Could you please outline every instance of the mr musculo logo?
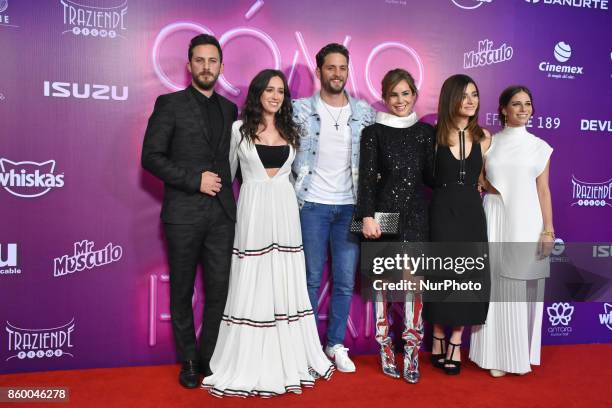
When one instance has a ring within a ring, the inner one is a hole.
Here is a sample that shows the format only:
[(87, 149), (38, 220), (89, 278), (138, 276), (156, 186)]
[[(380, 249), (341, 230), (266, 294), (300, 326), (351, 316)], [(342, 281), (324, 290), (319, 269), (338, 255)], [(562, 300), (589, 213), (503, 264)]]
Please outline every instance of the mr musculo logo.
[(464, 60), (463, 65), (464, 69), (468, 69), (501, 63), (512, 59), (514, 52), (513, 48), (504, 42), (501, 46), (494, 48), (494, 42), (487, 39), (478, 41), (478, 47), (476, 51), (474, 50), (464, 53)]
[(103, 249), (94, 250), (94, 241), (84, 240), (74, 243), (74, 251), (73, 255), (64, 255), (54, 259), (54, 268), (53, 277), (60, 277), (64, 276), (87, 269), (91, 269), (119, 261), (121, 259), (123, 251), (122, 247), (109, 242)]

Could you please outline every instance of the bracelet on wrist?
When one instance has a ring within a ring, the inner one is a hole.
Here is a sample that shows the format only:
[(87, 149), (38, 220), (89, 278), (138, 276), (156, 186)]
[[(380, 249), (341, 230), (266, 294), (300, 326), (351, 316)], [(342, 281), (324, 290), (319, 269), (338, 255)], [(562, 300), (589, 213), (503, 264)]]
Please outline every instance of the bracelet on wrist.
[(553, 239), (557, 238), (555, 236), (555, 235), (554, 231), (544, 231), (540, 234), (545, 236), (549, 236)]

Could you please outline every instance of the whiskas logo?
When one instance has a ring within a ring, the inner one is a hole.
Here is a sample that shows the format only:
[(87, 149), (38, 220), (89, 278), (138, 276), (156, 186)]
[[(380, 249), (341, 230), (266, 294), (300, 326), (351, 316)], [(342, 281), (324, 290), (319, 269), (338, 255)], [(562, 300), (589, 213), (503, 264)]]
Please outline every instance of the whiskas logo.
[(464, 60), (463, 65), (464, 69), (468, 69), (501, 63), (512, 59), (514, 51), (512, 47), (504, 43), (497, 48), (493, 48), (493, 42), (486, 39), (478, 42), (478, 49), (475, 51), (471, 51), (464, 53)]
[(14, 162), (4, 158), (0, 158), (0, 185), (11, 194), (18, 197), (27, 198), (32, 198), (41, 196), (47, 193), (54, 188), (60, 188), (64, 186), (64, 174), (54, 174), (56, 163), (54, 159), (39, 163), (31, 161)]
[(78, 99), (113, 100), (120, 101), (124, 101), (128, 99), (128, 87), (124, 85), (121, 89), (121, 93), (119, 93), (119, 87), (113, 85), (87, 84), (72, 83), (66, 82), (44, 81), (44, 88), (43, 92), (44, 96), (51, 97), (69, 98), (70, 97)]
[(109, 243), (102, 249), (98, 250), (94, 250), (94, 241), (83, 240), (79, 242), (74, 243), (74, 255), (66, 255), (54, 259), (54, 277), (59, 277), (63, 276), (87, 269), (91, 269), (119, 261), (122, 256), (122, 247)]
[(612, 331), (612, 304), (606, 303), (604, 303), (604, 312), (603, 314), (599, 314), (599, 320), (601, 325), (605, 325), (608, 329)]
[(20, 360), (27, 359), (57, 358), (64, 356), (75, 357), (70, 351), (74, 346), (72, 340), (72, 335), (75, 329), (74, 317), (70, 322), (61, 326), (52, 328), (32, 329), (27, 329), (18, 327), (7, 321), (5, 329), (8, 334), (8, 348), (9, 356), (6, 361), (16, 358)]
[(572, 177), (572, 193), (574, 201), (571, 205), (594, 207), (612, 206), (612, 179), (599, 183), (591, 183), (578, 180), (573, 174)]
[(552, 326), (548, 330), (549, 335), (554, 336), (568, 336), (572, 332), (572, 328), (569, 324), (571, 320), (574, 310), (574, 306), (571, 306), (569, 303), (559, 302), (557, 303), (553, 303), (551, 306), (547, 307), (547, 311), (551, 325)]
[(63, 8), (63, 22), (66, 29), (62, 34), (70, 33), (77, 35), (105, 38), (110, 38), (123, 37), (123, 33), (127, 32), (126, 21), (127, 11), (128, 9), (127, 0), (119, 5), (111, 7), (100, 7), (83, 5), (74, 1), (66, 0), (59, 0)]
[(13, 243), (7, 244), (0, 244), (0, 275), (21, 274), (22, 270), (18, 268), (18, 257), (17, 244)]

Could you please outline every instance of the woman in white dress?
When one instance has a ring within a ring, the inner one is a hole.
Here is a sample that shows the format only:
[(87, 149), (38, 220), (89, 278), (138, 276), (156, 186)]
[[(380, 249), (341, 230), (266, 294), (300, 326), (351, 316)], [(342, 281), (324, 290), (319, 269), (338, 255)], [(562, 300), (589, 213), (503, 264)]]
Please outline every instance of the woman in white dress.
[(230, 159), (233, 179), (239, 164), (243, 178), (237, 208), (237, 221), (231, 269), (228, 297), (215, 350), (210, 363), (212, 375), (203, 379), (202, 386), (215, 396), (255, 396), (270, 397), (288, 392), (300, 394), (303, 387), (313, 387), (315, 378), (329, 379), (334, 369), (322, 350), (306, 287), (305, 266), (297, 201), (289, 176), (298, 141), (298, 128), (293, 121), (291, 100), (286, 80), (282, 72), (274, 70), (263, 70), (251, 81), (243, 114), (243, 120), (233, 123)]
[(498, 110), (505, 128), (493, 136), (491, 146), (485, 157), (485, 175), (484, 188), (488, 190), (483, 203), (486, 215), (489, 241), (499, 243), (491, 245), (491, 264), (492, 284), (491, 299), (486, 324), (472, 328), (470, 359), (484, 369), (489, 369), (492, 376), (499, 377), (508, 373), (525, 374), (531, 371), (531, 365), (540, 365), (541, 335), (543, 308), (544, 279), (550, 274), (547, 256), (551, 254), (554, 237), (551, 197), (549, 186), (549, 161), (553, 149), (546, 142), (527, 131), (526, 126), (533, 113), (533, 100), (530, 90), (523, 86), (510, 86), (500, 94)]

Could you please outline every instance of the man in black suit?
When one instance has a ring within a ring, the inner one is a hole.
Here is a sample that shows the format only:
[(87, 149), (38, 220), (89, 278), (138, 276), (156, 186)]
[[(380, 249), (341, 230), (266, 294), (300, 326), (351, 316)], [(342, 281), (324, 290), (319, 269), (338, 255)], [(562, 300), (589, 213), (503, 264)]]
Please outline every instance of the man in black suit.
[[(170, 295), (172, 324), (178, 357), (183, 362), (178, 381), (187, 388), (196, 388), (199, 382), (199, 374), (210, 375), (209, 361), (213, 353), (227, 296), (235, 224), (236, 206), (231, 187), (229, 152), (231, 125), (237, 118), (237, 106), (213, 91), (214, 86), (223, 69), (221, 47), (214, 36), (203, 34), (192, 38), (189, 48), (187, 67), (192, 76), (191, 85), (184, 90), (158, 97), (145, 134), (142, 155), (142, 166), (164, 182), (164, 197), (161, 214), (167, 244), (170, 272)], [(196, 345), (192, 301), (196, 271), (198, 263), (202, 265), (204, 274), (205, 302), (199, 351)]]

